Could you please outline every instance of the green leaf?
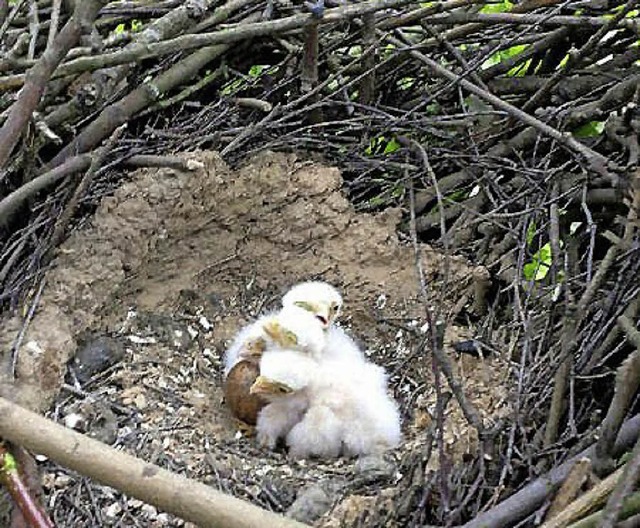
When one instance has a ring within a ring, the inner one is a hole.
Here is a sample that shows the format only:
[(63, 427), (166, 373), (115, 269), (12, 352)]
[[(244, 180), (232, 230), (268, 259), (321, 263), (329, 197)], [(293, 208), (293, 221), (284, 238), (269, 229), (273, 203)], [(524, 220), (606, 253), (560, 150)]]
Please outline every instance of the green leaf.
[(389, 139), (384, 136), (379, 136), (371, 139), (368, 146), (365, 150), (365, 154), (370, 156), (378, 154), (389, 154), (394, 152), (398, 150), (401, 146), (399, 142), (394, 138)]
[(396, 52), (396, 46), (392, 44), (387, 44), (384, 48), (383, 53), (383, 57), (384, 59), (388, 59), (392, 57)]
[(131, 30), (134, 32), (140, 31), (142, 29), (143, 25), (143, 23), (139, 20), (135, 19), (131, 21)]
[(572, 132), (573, 136), (579, 138), (597, 137), (603, 133), (605, 125), (605, 121), (592, 121), (585, 124), (580, 127)]
[(115, 30), (114, 30), (116, 34), (119, 34), (125, 32), (126, 28), (124, 23), (122, 23), (117, 26), (116, 26)]
[(428, 104), (426, 108), (425, 109), (426, 114), (429, 115), (440, 115), (442, 109), (440, 104), (439, 103), (434, 101), (434, 102)]
[(268, 68), (268, 65), (252, 65), (249, 70), (248, 75), (255, 78), (259, 77), (264, 70)]
[(394, 152), (398, 150), (401, 146), (399, 142), (394, 138), (392, 138), (386, 145), (383, 152), (385, 154), (389, 154)]
[(526, 75), (532, 60), (528, 59), (527, 61), (516, 66), (507, 72), (507, 76), (512, 77), (522, 77)]
[(397, 81), (397, 85), (400, 89), (401, 90), (407, 90), (411, 88), (415, 83), (416, 79), (412, 77), (404, 77)]
[(362, 54), (362, 46), (358, 45), (355, 45), (348, 48), (348, 55), (351, 57), (355, 58), (359, 58)]
[(457, 190), (449, 194), (445, 195), (445, 198), (451, 201), (457, 202), (461, 202), (467, 199), (468, 195), (468, 191), (466, 190)]
[(551, 247), (549, 241), (537, 252), (533, 256), (531, 261), (523, 266), (523, 273), (526, 280), (541, 281), (548, 275), (552, 260)]
[(514, 4), (508, 0), (503, 1), (485, 5), (480, 11), (480, 13), (499, 13), (506, 12), (511, 10)]
[(527, 47), (527, 45), (517, 45), (498, 51), (492, 55), (482, 64), (482, 68), (486, 69), (503, 61), (511, 58), (518, 55), (524, 51)]

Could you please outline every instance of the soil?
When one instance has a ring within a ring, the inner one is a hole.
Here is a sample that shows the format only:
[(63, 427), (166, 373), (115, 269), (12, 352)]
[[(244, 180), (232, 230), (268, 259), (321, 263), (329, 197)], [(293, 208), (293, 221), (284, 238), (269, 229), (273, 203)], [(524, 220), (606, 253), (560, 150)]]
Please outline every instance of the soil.
[[(396, 234), (402, 211), (393, 208), (377, 214), (357, 213), (343, 194), (340, 171), (290, 155), (265, 152), (234, 172), (213, 152), (188, 153), (196, 170), (185, 174), (168, 168), (135, 171), (61, 247), (18, 350), (17, 369), (22, 403), (54, 419), (140, 457), (277, 512), (296, 511), (295, 516), (322, 526), (350, 525), (364, 511), (393, 500), (403, 458), (424, 445), (436, 402), (430, 353), (424, 352), (425, 306), (420, 297), (414, 248)], [(312, 279), (326, 280), (340, 289), (346, 301), (341, 322), (363, 347), (370, 359), (388, 368), (391, 388), (402, 409), (405, 440), (399, 449), (368, 465), (353, 460), (321, 461), (290, 461), (284, 451), (263, 451), (229, 413), (221, 398), (221, 357), (237, 329), (268, 309), (277, 307), (282, 294), (296, 282)], [(432, 299), (449, 319), (444, 342), (464, 388), (488, 424), (509, 412), (509, 382), (503, 356), (480, 359), (453, 353), (452, 343), (473, 337), (475, 329), (449, 322), (468, 298), (473, 267), (462, 258), (451, 257), (448, 283), (443, 285), (445, 256), (422, 244), (418, 253)], [(58, 527), (109, 526), (185, 526), (181, 520), (40, 458), (48, 506)], [(447, 409), (445, 444), (454, 461), (473, 451), (477, 439), (474, 430), (467, 424), (454, 398)], [(23, 326), (22, 316), (4, 320), (0, 334), (1, 350), (9, 350)], [(322, 485), (326, 506), (304, 513), (299, 501)]]

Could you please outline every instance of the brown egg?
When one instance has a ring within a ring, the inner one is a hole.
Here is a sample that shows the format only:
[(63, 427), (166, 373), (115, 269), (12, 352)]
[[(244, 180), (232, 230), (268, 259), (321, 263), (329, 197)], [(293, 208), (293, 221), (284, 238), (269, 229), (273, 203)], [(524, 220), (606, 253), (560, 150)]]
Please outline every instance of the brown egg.
[(235, 417), (250, 425), (255, 425), (257, 420), (257, 415), (261, 408), (265, 406), (267, 402), (258, 396), (250, 394), (250, 388), (259, 374), (259, 367), (257, 363), (244, 360), (237, 363), (230, 371), (225, 381), (224, 388), (225, 400)]

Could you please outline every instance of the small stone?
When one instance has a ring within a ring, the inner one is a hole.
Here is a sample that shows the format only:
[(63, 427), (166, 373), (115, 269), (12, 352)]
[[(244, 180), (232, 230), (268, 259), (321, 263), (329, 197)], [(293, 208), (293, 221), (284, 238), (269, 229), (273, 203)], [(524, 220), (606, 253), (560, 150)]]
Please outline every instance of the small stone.
[(64, 417), (64, 424), (67, 428), (79, 431), (86, 431), (86, 421), (85, 417), (77, 413), (70, 413)]
[(145, 395), (141, 393), (137, 395), (134, 399), (134, 403), (136, 407), (140, 410), (144, 410), (147, 406), (147, 401)]
[(111, 505), (104, 509), (104, 515), (109, 518), (114, 518), (118, 516), (122, 511), (122, 508), (119, 503), (115, 502), (111, 504)]
[(113, 365), (122, 359), (124, 355), (124, 347), (116, 340), (107, 336), (101, 336), (90, 339), (77, 351), (72, 364), (76, 376), (80, 383), (85, 383), (90, 380), (93, 376)]
[(148, 504), (144, 504), (141, 508), (142, 513), (149, 519), (155, 519), (157, 516), (157, 509), (153, 506)]
[(367, 482), (374, 482), (380, 480), (388, 479), (393, 477), (396, 471), (396, 465), (393, 461), (389, 459), (383, 454), (370, 454), (372, 455), (361, 456), (356, 462), (354, 468), (356, 473)]
[(324, 482), (326, 483), (313, 484), (303, 489), (286, 512), (286, 516), (301, 522), (310, 524), (319, 518), (329, 510), (337, 496), (338, 486), (332, 482)]

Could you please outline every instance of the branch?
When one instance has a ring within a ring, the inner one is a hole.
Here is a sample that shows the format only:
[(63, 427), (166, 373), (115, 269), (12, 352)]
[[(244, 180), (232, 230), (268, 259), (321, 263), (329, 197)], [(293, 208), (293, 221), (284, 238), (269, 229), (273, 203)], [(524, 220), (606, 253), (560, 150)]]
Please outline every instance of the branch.
[(8, 116), (0, 132), (0, 168), (4, 167), (31, 117), (32, 113), (37, 107), (44, 92), (47, 83), (54, 71), (67, 53), (94, 20), (103, 4), (103, 0), (89, 0), (85, 2), (77, 2), (75, 10), (72, 17), (56, 38), (53, 46), (47, 48), (38, 62), (26, 75), (25, 84), (16, 101), (12, 106)]
[(619, 469), (597, 484), (566, 507), (562, 512), (543, 524), (540, 528), (564, 528), (577, 520), (582, 518), (587, 514), (595, 510), (604, 504), (607, 497), (615, 487), (622, 473), (622, 469)]
[(37, 528), (54, 528), (53, 524), (42, 507), (32, 495), (18, 468), (18, 464), (15, 458), (4, 446), (0, 444), (0, 482), (4, 486), (18, 508), (24, 519), (30, 527)]
[(608, 501), (603, 513), (600, 526), (602, 528), (614, 528), (615, 525), (620, 515), (624, 499), (630, 494), (640, 475), (640, 438), (633, 449), (630, 460), (625, 465), (622, 475)]
[[(207, 64), (213, 61), (229, 49), (230, 44), (205, 47), (195, 52), (149, 81), (145, 82), (118, 101), (108, 106), (64, 148), (47, 165), (48, 170), (55, 167), (66, 160), (72, 154), (83, 153), (91, 150), (118, 127), (125, 123), (133, 116), (158, 100), (161, 96), (172, 88), (191, 79)], [(248, 16), (245, 23), (249, 23), (261, 15), (255, 13)]]
[[(618, 178), (607, 170), (608, 159), (580, 142), (568, 134), (563, 133), (525, 112), (490, 93), (442, 66), (438, 62), (415, 50), (410, 50), (411, 55), (425, 64), (441, 77), (449, 80), (483, 99), (496, 108), (506, 111), (515, 118), (557, 141), (566, 148), (581, 156), (594, 172), (616, 183)], [(406, 47), (405, 42), (390, 36), (389, 41), (401, 49)]]
[(91, 154), (84, 154), (70, 159), (53, 169), (35, 178), (12, 192), (0, 201), (0, 225), (6, 225), (10, 220), (18, 208), (23, 205), (26, 200), (42, 190), (54, 184), (65, 177), (77, 172), (84, 170), (89, 167), (91, 160)]
[[(135, 63), (146, 59), (207, 46), (236, 43), (241, 41), (300, 29), (315, 24), (322, 25), (335, 23), (381, 10), (400, 7), (415, 0), (369, 0), (356, 4), (327, 10), (321, 19), (312, 14), (299, 14), (270, 21), (237, 24), (216, 32), (181, 36), (168, 40), (152, 43), (133, 43), (120, 51), (89, 57), (82, 57), (63, 64), (55, 71), (54, 78), (130, 63)], [(23, 75), (7, 76), (3, 81), (13, 87), (18, 86), (24, 77)]]
[[(577, 461), (585, 457), (592, 458), (596, 447), (593, 445), (553, 469), (545, 475), (537, 479), (491, 509), (480, 514), (463, 526), (463, 528), (503, 528), (511, 525), (530, 514), (542, 505), (549, 495), (559, 488)], [(636, 415), (625, 423), (620, 430), (615, 447), (615, 454), (620, 453), (629, 449), (637, 439), (640, 432), (640, 415)]]
[(148, 503), (198, 525), (214, 528), (304, 528), (304, 525), (220, 492), (202, 483), (186, 478), (122, 452), (53, 422), (39, 415), (29, 411), (5, 399), (0, 397), (0, 436), (37, 453), (45, 455), (59, 464)]

